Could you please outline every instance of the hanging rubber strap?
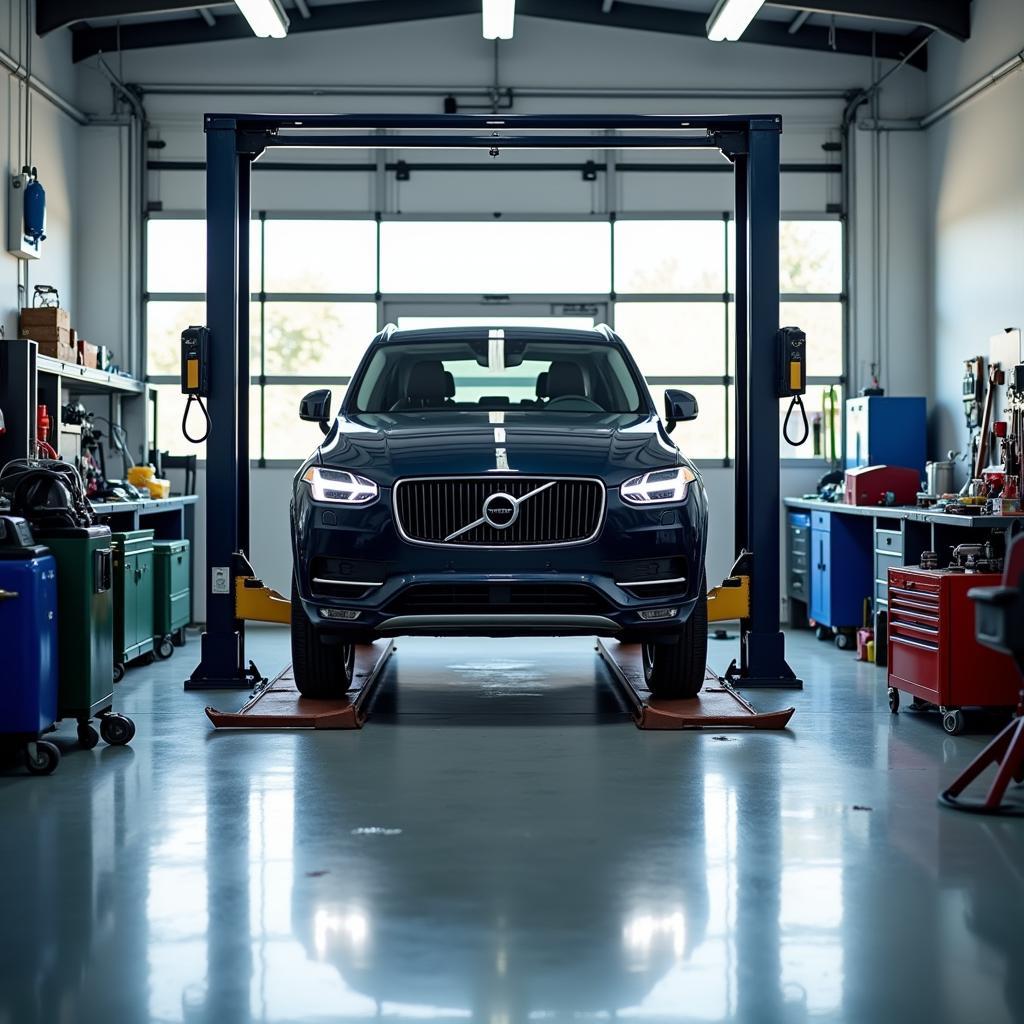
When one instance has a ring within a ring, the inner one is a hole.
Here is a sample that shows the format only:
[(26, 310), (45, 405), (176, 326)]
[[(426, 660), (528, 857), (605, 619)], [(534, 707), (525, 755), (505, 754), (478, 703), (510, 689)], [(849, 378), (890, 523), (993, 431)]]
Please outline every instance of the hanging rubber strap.
[[(182, 420), (182, 432), (185, 438), (190, 442), (194, 444), (199, 444), (205, 442), (208, 438), (211, 426), (211, 420), (207, 409), (200, 396), (196, 394), (188, 394), (186, 404)], [(190, 435), (187, 426), (187, 422), (191, 405), (195, 401), (204, 417), (205, 423), (205, 429), (201, 437), (194, 437)]]
[[(787, 411), (783, 426), (783, 436), (787, 443), (794, 447), (798, 447), (807, 441), (810, 431), (810, 427), (806, 411), (800, 395), (794, 395)], [(795, 407), (799, 408), (803, 424), (803, 434), (799, 440), (795, 440), (789, 436), (789, 429), (790, 419)]]

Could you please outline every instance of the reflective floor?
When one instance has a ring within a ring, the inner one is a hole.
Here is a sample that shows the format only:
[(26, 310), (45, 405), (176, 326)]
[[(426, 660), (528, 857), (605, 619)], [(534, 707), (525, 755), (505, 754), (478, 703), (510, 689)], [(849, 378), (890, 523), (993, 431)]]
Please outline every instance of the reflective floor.
[[(1024, 903), (1024, 822), (973, 818), (938, 809), (936, 792), (986, 742), (985, 732), (949, 739), (933, 717), (888, 713), (881, 672), (800, 633), (791, 638), (790, 659), (808, 682), (804, 692), (751, 692), (761, 707), (798, 706), (788, 734), (642, 733), (631, 725), (589, 643), (581, 640), (400, 641), (371, 724), (359, 733), (214, 733), (202, 706), (237, 707), (242, 694), (184, 694), (180, 686), (199, 649), (194, 640), (169, 662), (129, 672), (117, 695), (139, 728), (131, 748), (76, 751), (71, 729), (58, 734), (67, 755), (55, 776), (36, 780), (5, 767), (0, 774), (0, 878), (0, 1023), (317, 1022), (391, 1018), (489, 1022), (605, 1020), (1000, 1024), (1024, 1019), (1024, 991), (1010, 961), (1019, 964)], [(249, 652), (266, 673), (287, 659), (287, 633), (269, 628), (250, 636)], [(712, 643), (713, 665), (727, 664), (732, 644)]]

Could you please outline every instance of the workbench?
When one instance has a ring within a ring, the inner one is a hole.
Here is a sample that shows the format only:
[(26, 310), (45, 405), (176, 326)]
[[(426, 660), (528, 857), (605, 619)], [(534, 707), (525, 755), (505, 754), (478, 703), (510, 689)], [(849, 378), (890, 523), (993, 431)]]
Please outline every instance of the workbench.
[[(960, 543), (985, 541), (992, 530), (1007, 530), (1023, 516), (965, 516), (913, 506), (853, 506), (806, 498), (785, 498), (787, 562), (785, 584), (791, 626), (804, 624), (808, 617), (830, 629), (848, 629), (859, 625), (864, 598), (871, 598), (879, 637), (879, 613), (888, 618), (888, 569), (919, 564), (922, 551), (936, 551), (940, 568), (949, 565), (952, 548)], [(876, 655), (884, 665), (881, 645), (876, 643)]]

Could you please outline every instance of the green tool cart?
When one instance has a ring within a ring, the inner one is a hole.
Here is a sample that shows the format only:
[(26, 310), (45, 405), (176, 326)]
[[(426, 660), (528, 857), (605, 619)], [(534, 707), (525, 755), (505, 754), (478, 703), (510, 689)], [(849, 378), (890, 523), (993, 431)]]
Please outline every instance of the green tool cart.
[(86, 748), (94, 747), (99, 738), (89, 719), (100, 717), (100, 734), (108, 744), (119, 745), (129, 743), (135, 732), (134, 723), (127, 717), (112, 713), (113, 609), (111, 531), (105, 526), (35, 529), (35, 538), (52, 552), (57, 563), (58, 605), (57, 613), (59, 672), (58, 709), (60, 719), (72, 718), (78, 721), (78, 740)]
[(114, 595), (113, 677), (115, 682), (122, 680), (127, 662), (148, 655), (152, 658), (154, 647), (154, 566), (153, 529), (145, 529), (112, 534)]
[(190, 622), (190, 545), (187, 539), (154, 542), (155, 583), (154, 588), (154, 629), (157, 657), (170, 658), (174, 646), (183, 646), (185, 641), (185, 628)]

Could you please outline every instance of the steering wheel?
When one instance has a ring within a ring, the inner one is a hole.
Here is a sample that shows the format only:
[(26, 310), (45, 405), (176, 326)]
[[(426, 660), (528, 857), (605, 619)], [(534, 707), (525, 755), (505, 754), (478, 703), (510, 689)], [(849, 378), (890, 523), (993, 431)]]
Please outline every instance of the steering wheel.
[(580, 395), (562, 395), (549, 400), (544, 408), (550, 408), (562, 403), (572, 403), (574, 407), (571, 411), (593, 411), (604, 412), (603, 407), (586, 396)]

